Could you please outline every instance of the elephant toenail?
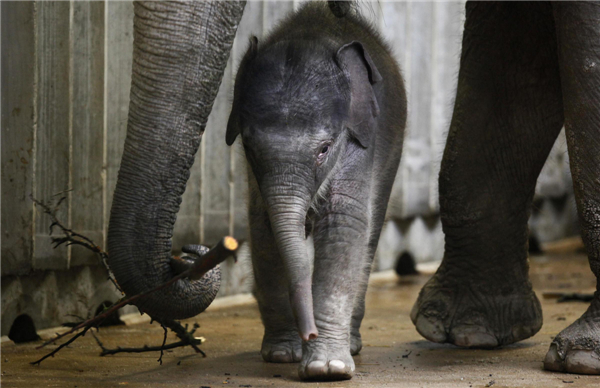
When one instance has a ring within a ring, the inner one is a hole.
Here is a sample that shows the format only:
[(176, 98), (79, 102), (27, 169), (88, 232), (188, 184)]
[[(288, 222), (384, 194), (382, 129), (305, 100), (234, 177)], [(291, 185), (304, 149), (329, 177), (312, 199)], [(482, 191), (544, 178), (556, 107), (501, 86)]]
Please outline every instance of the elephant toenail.
[(416, 325), (417, 324), (417, 320), (419, 316), (419, 312), (420, 308), (418, 301), (413, 305), (413, 306), (410, 313), (410, 318), (413, 323), (414, 324)]
[(554, 371), (559, 371), (559, 372), (564, 370), (564, 365), (563, 361), (559, 355), (556, 344), (552, 344), (545, 357), (544, 362), (544, 369)]
[(431, 341), (439, 343), (442, 343), (446, 341), (446, 334), (444, 329), (440, 322), (436, 321), (435, 323), (431, 321), (423, 315), (418, 315), (416, 322), (416, 329), (422, 336)]
[(294, 362), (290, 353), (290, 352), (283, 350), (276, 350), (278, 351), (273, 351), (271, 352), (269, 362), (281, 363), (285, 363)]
[(600, 357), (592, 350), (572, 350), (567, 354), (565, 362), (566, 366), (566, 370), (571, 373), (584, 374), (600, 374)]
[(329, 369), (331, 373), (344, 373), (345, 371), (345, 363), (339, 360), (333, 360), (329, 361)]
[(452, 330), (455, 338), (454, 344), (458, 346), (464, 347), (485, 348), (493, 348), (498, 346), (498, 341), (495, 336), (489, 333), (476, 330), (472, 328), (463, 328), (459, 327)]
[(326, 363), (323, 361), (313, 361), (309, 363), (307, 367), (307, 371), (309, 375), (317, 375), (326, 373)]

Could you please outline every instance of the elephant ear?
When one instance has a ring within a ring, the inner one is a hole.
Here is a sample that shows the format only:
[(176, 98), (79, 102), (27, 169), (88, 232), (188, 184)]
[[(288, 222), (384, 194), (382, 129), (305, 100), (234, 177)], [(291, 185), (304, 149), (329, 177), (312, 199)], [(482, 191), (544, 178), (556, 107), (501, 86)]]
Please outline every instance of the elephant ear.
[(251, 36), (249, 47), (240, 64), (236, 78), (233, 102), (232, 107), (227, 126), (226, 135), (226, 141), (227, 145), (231, 146), (241, 131), (240, 108), (240, 83), (243, 78), (245, 69), (250, 61), (255, 58), (258, 47), (258, 40), (256, 36)]
[(351, 100), (350, 105), (350, 111), (347, 125), (352, 136), (365, 148), (369, 145), (376, 123), (376, 118), (379, 113), (379, 106), (372, 85), (382, 81), (382, 77), (376, 67), (370, 56), (361, 43), (356, 40), (341, 47), (337, 52), (335, 58), (336, 63), (343, 71), (348, 80), (350, 87)]

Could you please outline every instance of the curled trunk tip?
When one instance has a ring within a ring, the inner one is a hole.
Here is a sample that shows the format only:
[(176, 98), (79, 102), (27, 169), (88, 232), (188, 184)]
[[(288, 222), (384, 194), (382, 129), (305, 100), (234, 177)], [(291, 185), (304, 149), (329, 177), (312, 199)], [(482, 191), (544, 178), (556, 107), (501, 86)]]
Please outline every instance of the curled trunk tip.
[(312, 294), (312, 282), (310, 277), (302, 281), (291, 286), (293, 289), (290, 290), (290, 303), (296, 319), (299, 334), (303, 341), (309, 341), (318, 337), (318, 331), (314, 320), (314, 316)]

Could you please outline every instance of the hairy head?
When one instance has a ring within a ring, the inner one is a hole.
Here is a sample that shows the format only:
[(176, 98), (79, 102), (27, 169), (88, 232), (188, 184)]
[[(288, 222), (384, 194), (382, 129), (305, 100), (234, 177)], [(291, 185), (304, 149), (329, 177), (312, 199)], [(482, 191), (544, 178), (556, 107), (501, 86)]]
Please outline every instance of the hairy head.
[(313, 41), (294, 40), (278, 42), (261, 50), (251, 46), (243, 61), (236, 80), (234, 112), (247, 156), (259, 180), (266, 167), (285, 161), (301, 165), (312, 172), (318, 186), (335, 160), (337, 144), (349, 116), (350, 98), (350, 86), (347, 77), (334, 59), (334, 49)]

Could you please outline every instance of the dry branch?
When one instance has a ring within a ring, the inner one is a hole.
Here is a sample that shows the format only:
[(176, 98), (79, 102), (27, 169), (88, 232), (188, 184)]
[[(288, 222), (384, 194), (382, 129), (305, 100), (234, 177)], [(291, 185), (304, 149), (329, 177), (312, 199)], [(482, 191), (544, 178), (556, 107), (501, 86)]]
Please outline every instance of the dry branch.
[[(148, 291), (127, 298), (123, 298), (92, 318), (76, 324), (67, 332), (59, 334), (37, 347), (38, 350), (68, 335), (82, 330), (48, 354), (38, 360), (30, 363), (37, 366), (48, 357), (52, 357), (59, 351), (73, 342), (78, 338), (85, 335), (88, 330), (96, 328), (108, 317), (127, 304), (135, 304), (134, 302), (171, 285), (180, 279), (187, 278), (191, 280), (197, 280), (203, 277), (206, 273), (231, 256), (235, 257), (239, 244), (237, 240), (232, 237), (226, 236), (219, 243), (192, 263), (186, 263), (181, 272), (166, 282)], [(160, 350), (161, 354), (159, 361), (162, 365), (162, 357), (164, 349), (190, 345), (197, 352), (207, 356), (198, 346), (203, 342), (193, 335), (197, 327), (190, 331), (175, 320), (163, 320), (159, 322), (165, 330), (165, 336), (161, 347), (151, 347), (145, 346), (141, 348), (113, 350), (105, 349), (101, 342), (93, 335), (104, 352), (100, 355), (112, 354), (126, 351), (133, 352), (151, 351)], [(61, 197), (53, 208), (31, 196), (32, 201), (43, 209), (45, 214), (49, 215), (53, 221), (50, 227), (50, 235), (56, 225), (64, 232), (64, 237), (51, 239), (55, 248), (63, 244), (72, 245), (81, 245), (91, 250), (99, 255), (109, 274), (109, 278), (117, 288), (121, 290), (107, 264), (108, 253), (104, 251), (90, 239), (64, 226), (56, 216), (56, 211), (66, 197)], [(166, 345), (167, 327), (173, 331), (181, 340), (177, 343)]]
[[(51, 237), (55, 226), (57, 227), (63, 232), (64, 236), (62, 237), (52, 237), (52, 242), (54, 249), (64, 244), (67, 246), (76, 245), (82, 246), (90, 250), (98, 255), (108, 274), (108, 278), (119, 291), (124, 294), (113, 275), (108, 265), (108, 253), (103, 250), (89, 238), (72, 230), (63, 225), (61, 221), (57, 218), (56, 213), (61, 204), (66, 198), (65, 196), (60, 197), (53, 206), (36, 199), (31, 195), (30, 196), (31, 200), (38, 206), (42, 208), (44, 213), (48, 215), (52, 222), (49, 228), (49, 233)], [(60, 192), (52, 197), (56, 197), (65, 192)]]
[(32, 365), (40, 365), (42, 361), (50, 357), (54, 357), (55, 354), (59, 352), (62, 348), (66, 347), (76, 340), (76, 339), (85, 335), (86, 333), (91, 327), (86, 327), (84, 330), (78, 333), (72, 337), (66, 342), (62, 344), (52, 351), (41, 358), (35, 361), (30, 363)]
[[(37, 350), (55, 342), (60, 339), (81, 329), (85, 330), (69, 340), (70, 344), (77, 337), (84, 334), (88, 330), (93, 327), (97, 327), (102, 321), (125, 305), (130, 304), (155, 292), (165, 288), (171, 285), (178, 280), (188, 277), (200, 278), (210, 270), (229, 257), (235, 254), (239, 246), (238, 242), (233, 238), (228, 236), (224, 238), (214, 247), (198, 260), (187, 270), (179, 274), (168, 281), (144, 293), (127, 298), (123, 298), (105, 311), (88, 320), (82, 322), (63, 334), (59, 334), (37, 347)], [(190, 345), (198, 352), (203, 353), (196, 345), (197, 345), (193, 340), (189, 340), (187, 333), (183, 333), (176, 325), (182, 326), (174, 321), (168, 321), (163, 323), (176, 332), (176, 334)], [(54, 354), (64, 346), (62, 345), (56, 350), (39, 360), (31, 363), (35, 365), (39, 363), (49, 356)]]
[[(167, 332), (166, 330), (167, 326), (163, 325), (165, 332), (162, 346), (151, 346), (145, 345), (140, 348), (126, 348), (118, 347), (114, 349), (107, 349), (95, 334), (91, 332), (97, 343), (102, 350), (100, 356), (111, 355), (121, 353), (138, 353), (154, 351), (160, 351), (161, 354), (158, 360), (162, 366), (162, 358), (164, 350), (168, 350), (187, 346), (191, 346), (195, 349), (197, 353), (201, 353), (204, 358), (206, 354), (196, 346), (204, 342), (204, 337), (192, 337), (199, 325), (194, 323), (193, 329), (189, 332), (187, 323), (185, 327), (181, 327), (181, 329), (170, 327), (168, 327), (176, 333), (182, 331), (186, 333), (184, 337), (185, 339), (166, 345)], [(177, 325), (181, 325), (177, 322), (173, 321)], [(185, 337), (189, 335), (189, 339)]]
[(210, 270), (229, 257), (234, 255), (238, 248), (238, 242), (232, 237), (227, 236), (221, 240), (218, 244), (203, 256), (189, 269), (172, 278), (168, 281), (146, 292), (128, 298), (124, 298), (119, 301), (102, 313), (92, 318), (81, 323), (70, 330), (47, 341), (37, 348), (41, 348), (78, 330), (87, 327), (96, 327), (99, 323), (122, 307), (128, 304), (132, 304), (136, 301), (171, 285), (181, 279), (194, 276), (195, 279), (199, 279)]

